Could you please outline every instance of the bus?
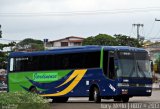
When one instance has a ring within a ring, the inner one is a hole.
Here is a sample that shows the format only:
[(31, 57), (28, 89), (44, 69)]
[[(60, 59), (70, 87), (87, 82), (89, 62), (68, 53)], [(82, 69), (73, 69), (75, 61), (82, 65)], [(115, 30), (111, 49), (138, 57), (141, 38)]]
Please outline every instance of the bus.
[(88, 97), (90, 102), (91, 101), (98, 103), (101, 102), (101, 99), (112, 99), (115, 101), (124, 102), (128, 102), (131, 97), (138, 96), (151, 96), (152, 90), (152, 76), (149, 56), (147, 51), (141, 48), (138, 48), (126, 46), (82, 46), (78, 47), (72, 47), (62, 48), (50, 50), (31, 52), (14, 52), (9, 55), (8, 63), (8, 92), (27, 91), (37, 93), (46, 98), (52, 98), (54, 102), (67, 102), (69, 97)]

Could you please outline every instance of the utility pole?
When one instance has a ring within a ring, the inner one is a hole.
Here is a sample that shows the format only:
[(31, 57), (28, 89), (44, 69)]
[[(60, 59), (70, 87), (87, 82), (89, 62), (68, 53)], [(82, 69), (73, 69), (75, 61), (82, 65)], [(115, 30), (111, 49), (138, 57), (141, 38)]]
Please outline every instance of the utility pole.
[(142, 24), (134, 24), (132, 25), (137, 27), (137, 39), (140, 40), (140, 36), (139, 31), (140, 27), (141, 27), (145, 26)]
[(155, 18), (155, 21), (160, 21), (159, 19)]
[(0, 26), (0, 38), (2, 38), (2, 36), (1, 25)]
[(44, 39), (43, 43), (44, 41), (44, 48), (46, 51), (46, 46), (48, 42), (48, 39)]

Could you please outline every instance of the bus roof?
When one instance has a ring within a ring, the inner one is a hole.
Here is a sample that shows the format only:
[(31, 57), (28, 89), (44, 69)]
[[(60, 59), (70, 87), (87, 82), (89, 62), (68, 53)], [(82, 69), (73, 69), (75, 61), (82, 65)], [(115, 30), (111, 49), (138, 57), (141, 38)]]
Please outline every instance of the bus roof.
[(144, 52), (148, 52), (145, 49), (133, 47), (125, 46), (104, 46), (92, 45), (90, 46), (86, 46), (70, 47), (58, 48), (50, 50), (39, 51), (31, 52), (14, 52), (10, 53), (9, 57), (16, 57), (29, 56), (44, 55), (58, 54), (71, 53), (87, 52), (99, 51), (103, 48), (105, 50), (121, 51), (131, 51)]

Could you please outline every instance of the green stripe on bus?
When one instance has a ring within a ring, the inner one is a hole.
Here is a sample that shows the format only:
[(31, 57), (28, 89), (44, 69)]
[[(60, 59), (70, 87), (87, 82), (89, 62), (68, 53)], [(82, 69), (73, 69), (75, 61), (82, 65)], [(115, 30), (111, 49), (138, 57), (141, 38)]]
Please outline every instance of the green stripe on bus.
[(100, 68), (103, 68), (103, 55), (104, 51), (103, 53), (104, 48), (102, 47), (101, 51), (100, 62)]
[(28, 81), (26, 77), (30, 78), (30, 79), (35, 81), (37, 82), (41, 82), (46, 83), (56, 81), (66, 76), (67, 74), (71, 72), (71, 70), (57, 70), (53, 71), (37, 71), (23, 72), (19, 72), (9, 73), (9, 91), (16, 91), (25, 90), (20, 86), (23, 85), (25, 87), (29, 88), (32, 84)]

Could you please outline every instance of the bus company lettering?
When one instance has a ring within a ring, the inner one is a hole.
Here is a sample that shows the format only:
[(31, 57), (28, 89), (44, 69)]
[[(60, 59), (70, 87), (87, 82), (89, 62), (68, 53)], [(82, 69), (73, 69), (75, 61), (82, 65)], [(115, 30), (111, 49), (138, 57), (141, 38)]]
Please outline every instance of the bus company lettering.
[(34, 73), (33, 76), (33, 80), (36, 81), (53, 81), (58, 80), (58, 73)]

